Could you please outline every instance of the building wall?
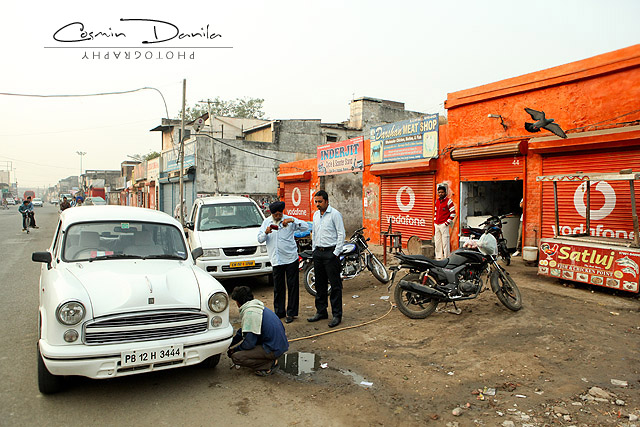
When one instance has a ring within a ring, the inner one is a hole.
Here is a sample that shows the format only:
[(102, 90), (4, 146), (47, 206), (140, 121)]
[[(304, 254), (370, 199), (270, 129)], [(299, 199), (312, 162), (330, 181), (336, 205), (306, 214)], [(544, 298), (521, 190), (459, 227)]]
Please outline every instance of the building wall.
[[(292, 161), (296, 159), (297, 154), (273, 150), (273, 144), (238, 140), (221, 140), (223, 143), (201, 136), (197, 138), (196, 159), (196, 192), (200, 194), (213, 194), (217, 192), (221, 194), (251, 195), (270, 196), (276, 197), (278, 189), (277, 173), (279, 162), (273, 159)], [(218, 180), (217, 187), (215, 178), (216, 172)], [(214, 152), (216, 165), (214, 171)]]
[(274, 127), (275, 137), (274, 142), (278, 150), (288, 152), (306, 153), (314, 156), (317, 152), (316, 147), (323, 144), (321, 125), (321, 120), (284, 120), (275, 122)]
[(265, 127), (245, 134), (245, 140), (248, 141), (269, 142), (273, 142), (273, 132), (270, 125)]
[[(440, 147), (446, 154), (441, 158), (437, 181), (449, 178), (453, 189), (459, 189), (459, 163), (450, 159), (450, 151), (454, 148), (499, 143), (501, 139), (521, 137), (525, 139), (552, 134), (544, 130), (537, 134), (526, 133), (524, 122), (532, 122), (531, 117), (524, 111), (525, 107), (545, 112), (548, 118), (553, 118), (568, 133), (594, 130), (602, 128), (620, 126), (640, 119), (638, 108), (640, 96), (640, 44), (630, 47), (579, 61), (470, 89), (449, 94), (445, 105), (448, 110), (448, 143)], [(542, 214), (542, 184), (535, 181), (536, 177), (542, 174), (542, 156), (529, 152), (526, 158), (525, 202), (523, 244), (527, 246), (537, 246)], [(488, 114), (500, 114), (509, 128), (505, 131), (498, 120), (487, 118)]]

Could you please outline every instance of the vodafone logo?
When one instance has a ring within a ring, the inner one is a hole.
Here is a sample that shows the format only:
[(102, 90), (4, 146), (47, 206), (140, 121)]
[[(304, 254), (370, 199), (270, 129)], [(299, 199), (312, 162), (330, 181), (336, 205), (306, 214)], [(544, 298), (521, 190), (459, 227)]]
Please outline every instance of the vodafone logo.
[(299, 188), (298, 187), (294, 187), (292, 191), (292, 196), (291, 194), (292, 200), (292, 202), (295, 207), (299, 206), (301, 202), (301, 192)]
[[(605, 181), (593, 181), (591, 184), (591, 193), (594, 190), (601, 192), (605, 199), (604, 205), (600, 209), (596, 210), (591, 209), (590, 214), (590, 219), (595, 221), (603, 219), (613, 212), (616, 204), (616, 195), (614, 189)], [(576, 189), (574, 195), (574, 205), (576, 210), (581, 216), (586, 218), (586, 206), (584, 200), (584, 196), (586, 192), (586, 188), (587, 182), (582, 182)]]
[[(403, 212), (408, 212), (414, 207), (415, 201), (415, 194), (412, 188), (408, 186), (403, 186), (396, 192), (396, 202), (399, 209)], [(409, 203), (405, 205), (402, 201), (402, 194), (406, 191), (409, 196)]]

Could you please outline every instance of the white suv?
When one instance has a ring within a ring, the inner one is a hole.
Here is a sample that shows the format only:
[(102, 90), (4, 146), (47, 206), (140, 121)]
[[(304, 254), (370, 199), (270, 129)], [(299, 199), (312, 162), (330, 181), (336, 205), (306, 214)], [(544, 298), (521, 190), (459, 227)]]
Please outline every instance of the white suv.
[(134, 207), (112, 206), (96, 206), (89, 209), (67, 209), (62, 213), (49, 251), (32, 253), (33, 261), (42, 262), (39, 292), (40, 297), (38, 333), (38, 381), (40, 392), (47, 394), (57, 392), (63, 385), (63, 376), (76, 375), (97, 379), (117, 377), (202, 363), (214, 367), (230, 344), (234, 330), (229, 322), (228, 295), (219, 282), (194, 266), (193, 258), (200, 256), (200, 249), (190, 255), (180, 223), (163, 212)]
[(260, 244), (257, 240), (258, 231), (264, 219), (263, 215), (256, 202), (249, 198), (237, 196), (218, 196), (197, 199), (192, 207), (190, 220), (187, 224), (188, 232), (188, 241), (192, 250), (199, 248), (203, 248), (203, 255), (195, 260), (197, 265), (214, 277), (219, 278), (227, 278), (249, 276), (271, 275), (272, 268), (265, 244)]

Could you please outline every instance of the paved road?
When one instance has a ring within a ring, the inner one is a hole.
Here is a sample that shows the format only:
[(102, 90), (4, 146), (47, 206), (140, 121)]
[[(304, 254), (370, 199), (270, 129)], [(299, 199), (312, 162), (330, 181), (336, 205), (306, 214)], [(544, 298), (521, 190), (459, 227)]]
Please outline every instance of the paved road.
[[(2, 325), (0, 336), (0, 425), (64, 425), (75, 424), (106, 425), (173, 425), (177, 424), (212, 425), (223, 421), (232, 425), (248, 422), (247, 417), (233, 421), (242, 405), (243, 390), (255, 393), (263, 386), (271, 387), (268, 382), (256, 383), (256, 377), (229, 369), (230, 363), (226, 356), (215, 370), (193, 367), (108, 380), (96, 381), (80, 378), (73, 379), (68, 390), (57, 395), (43, 396), (38, 391), (36, 373), (36, 348), (38, 297), (37, 289), (41, 264), (31, 262), (31, 252), (45, 250), (49, 247), (58, 218), (56, 206), (47, 205), (36, 209), (36, 219), (40, 228), (28, 234), (21, 231), (21, 217), (16, 208), (0, 211), (0, 321)], [(257, 281), (255, 291), (266, 291), (266, 281)], [(266, 419), (277, 423), (278, 416), (271, 407), (272, 415), (266, 414)], [(237, 318), (237, 308), (231, 315)], [(262, 395), (272, 392), (262, 389)]]

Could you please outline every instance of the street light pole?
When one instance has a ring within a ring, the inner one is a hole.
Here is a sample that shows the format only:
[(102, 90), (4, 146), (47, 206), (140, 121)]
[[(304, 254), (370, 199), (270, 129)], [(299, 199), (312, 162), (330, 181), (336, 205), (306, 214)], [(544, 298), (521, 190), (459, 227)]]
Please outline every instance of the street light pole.
[(84, 193), (82, 186), (81, 178), (82, 174), (82, 160), (84, 155), (87, 154), (86, 152), (78, 151), (75, 152), (80, 156), (80, 173), (78, 183), (81, 191)]

